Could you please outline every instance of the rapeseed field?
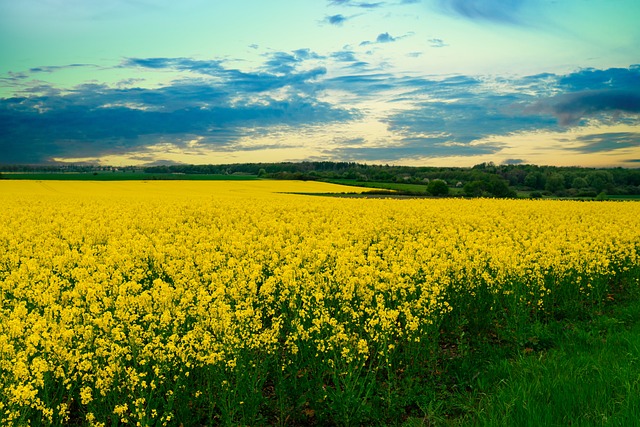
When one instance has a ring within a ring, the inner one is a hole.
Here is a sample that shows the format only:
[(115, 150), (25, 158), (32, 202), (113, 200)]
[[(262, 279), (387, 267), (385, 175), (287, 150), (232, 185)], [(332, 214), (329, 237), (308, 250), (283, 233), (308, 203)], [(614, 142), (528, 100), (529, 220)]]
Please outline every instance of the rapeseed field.
[(576, 315), (626, 293), (637, 292), (639, 281), (640, 203), (466, 199), (357, 199), (309, 196), (291, 193), (345, 192), (345, 188), (321, 183), (261, 181), (233, 182), (71, 182), (2, 181), (0, 189), (0, 425), (173, 425), (358, 424), (398, 420), (425, 404), (443, 357), (459, 358), (465, 335), (481, 335), (499, 345), (521, 339), (520, 332), (529, 321)]

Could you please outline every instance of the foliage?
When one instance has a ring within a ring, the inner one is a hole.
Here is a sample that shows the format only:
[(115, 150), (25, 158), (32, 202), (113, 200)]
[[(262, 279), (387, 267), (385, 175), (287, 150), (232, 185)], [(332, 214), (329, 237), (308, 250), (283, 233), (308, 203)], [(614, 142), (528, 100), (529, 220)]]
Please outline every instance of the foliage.
[(554, 192), (559, 192), (565, 188), (565, 178), (563, 174), (557, 173), (552, 173), (546, 181), (545, 188), (547, 191)]
[(449, 187), (445, 181), (440, 180), (436, 179), (429, 182), (427, 186), (427, 192), (434, 196), (445, 196), (449, 194)]

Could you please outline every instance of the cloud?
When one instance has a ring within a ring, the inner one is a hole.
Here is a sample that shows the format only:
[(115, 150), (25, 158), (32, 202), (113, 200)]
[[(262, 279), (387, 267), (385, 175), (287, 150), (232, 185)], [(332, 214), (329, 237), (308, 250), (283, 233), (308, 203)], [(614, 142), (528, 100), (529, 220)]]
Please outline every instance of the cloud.
[(640, 133), (632, 132), (616, 132), (612, 133), (607, 133), (579, 136), (576, 140), (584, 144), (580, 146), (571, 149), (584, 153), (589, 153), (608, 152), (619, 149), (640, 147)]
[(519, 13), (527, 0), (439, 0), (440, 6), (446, 11), (454, 15), (461, 16), (467, 19), (481, 21), (487, 21), (499, 23), (520, 23), (520, 18)]
[(191, 71), (209, 75), (215, 75), (231, 71), (224, 68), (222, 60), (196, 60), (189, 58), (167, 58), (157, 57), (155, 58), (127, 58), (121, 65), (122, 68), (139, 67), (153, 69), (173, 69), (181, 71)]
[(291, 53), (278, 52), (270, 53), (264, 67), (265, 73), (247, 73), (238, 69), (226, 68), (222, 60), (196, 60), (188, 58), (129, 58), (122, 63), (120, 67), (139, 67), (158, 70), (188, 71), (206, 76), (217, 78), (225, 82), (233, 83), (234, 89), (252, 92), (262, 92), (277, 89), (288, 86), (302, 87), (308, 82), (326, 74), (326, 67), (317, 67), (297, 72), (295, 67), (306, 59), (318, 57), (307, 49), (302, 49)]
[(326, 17), (325, 20), (328, 23), (332, 25), (340, 26), (349, 19), (343, 15), (339, 14), (335, 15), (334, 15)]
[(359, 60), (355, 57), (355, 52), (350, 50), (345, 50), (341, 51), (335, 52), (331, 54), (331, 57), (339, 62), (355, 62)]
[(380, 33), (376, 38), (375, 42), (369, 41), (364, 41), (360, 43), (360, 46), (365, 46), (373, 44), (379, 44), (392, 43), (398, 41), (411, 35), (414, 33), (410, 33), (402, 36), (395, 37), (391, 35), (387, 32), (384, 33)]
[(335, 6), (344, 6), (355, 7), (365, 9), (373, 9), (381, 7), (385, 5), (385, 2), (375, 2), (377, 3), (362, 2), (350, 0), (330, 0), (328, 5)]
[[(485, 77), (456, 75), (440, 78), (425, 76), (405, 76), (367, 69), (354, 50), (347, 47), (324, 57), (309, 49), (271, 52), (263, 56), (263, 63), (249, 71), (236, 68), (221, 60), (198, 60), (190, 58), (128, 58), (117, 66), (143, 75), (158, 72), (179, 77), (163, 86), (153, 88), (135, 87), (135, 80), (118, 85), (84, 84), (63, 90), (21, 75), (13, 84), (24, 86), (12, 98), (0, 98), (0, 159), (6, 163), (38, 163), (57, 157), (82, 157), (95, 158), (108, 154), (135, 153), (145, 155), (147, 147), (170, 143), (173, 151), (193, 152), (188, 142), (197, 139), (201, 147), (230, 152), (266, 147), (261, 140), (282, 128), (287, 135), (306, 135), (300, 140), (317, 137), (319, 141), (336, 141), (323, 148), (331, 158), (363, 160), (398, 160), (414, 158), (489, 155), (503, 149), (502, 142), (514, 135), (549, 131), (561, 134), (566, 131), (561, 125), (580, 123), (583, 118), (605, 118), (612, 123), (637, 123), (640, 112), (640, 91), (633, 84), (638, 68), (598, 70), (581, 70), (564, 75), (546, 73), (522, 77)], [(571, 149), (590, 154), (638, 147), (638, 132), (619, 132), (581, 137)], [(326, 62), (339, 69), (350, 68), (346, 75), (325, 71)], [(504, 158), (518, 159), (521, 155), (514, 151)]]
[(628, 68), (611, 68), (603, 70), (588, 68), (563, 76), (558, 79), (558, 84), (565, 90), (575, 91), (588, 90), (613, 89), (611, 88), (632, 90), (638, 89), (640, 80), (640, 65), (633, 65)]
[(418, 135), (447, 134), (446, 142), (455, 143), (450, 148), (455, 150), (492, 135), (498, 135), (553, 126), (553, 121), (548, 119), (535, 117), (523, 117), (513, 113), (510, 108), (514, 102), (511, 96), (476, 96), (465, 99), (461, 98), (454, 102), (423, 102), (417, 105), (413, 110), (400, 112), (385, 119), (391, 132), (409, 139), (416, 138), (420, 139)]
[(308, 48), (302, 48), (300, 49), (294, 50), (293, 53), (298, 61), (301, 62), (306, 60), (315, 59), (324, 59), (324, 56), (319, 55)]
[(387, 32), (379, 34), (376, 40), (377, 43), (387, 43), (396, 41), (396, 39)]
[[(379, 120), (385, 124), (388, 133), (397, 139), (382, 147), (343, 147), (338, 153), (352, 159), (369, 159), (394, 160), (421, 157), (470, 156), (491, 154), (500, 150), (502, 146), (499, 142), (486, 143), (482, 141), (493, 135), (506, 135), (517, 132), (532, 131), (540, 129), (557, 129), (557, 124), (553, 117), (527, 114), (523, 113), (523, 106), (534, 101), (534, 96), (522, 92), (522, 87), (530, 87), (533, 82), (517, 80), (497, 92), (494, 86), (496, 82), (468, 76), (453, 76), (443, 79), (434, 79), (423, 77), (400, 77), (385, 73), (343, 76), (322, 81), (326, 87), (355, 94), (363, 99), (385, 99), (388, 113)], [(394, 103), (404, 106), (396, 110)]]
[[(258, 103), (246, 102), (231, 104), (229, 99), (220, 99), (213, 105), (202, 107), (203, 98), (192, 88), (186, 88), (185, 97), (193, 97), (191, 105), (168, 111), (155, 108), (147, 109), (126, 107), (126, 94), (119, 93), (120, 104), (91, 108), (81, 99), (84, 92), (80, 91), (55, 100), (56, 108), (50, 108), (43, 112), (29, 107), (48, 102), (40, 99), (4, 100), (0, 102), (0, 147), (3, 163), (43, 162), (52, 157), (69, 156), (78, 157), (95, 156), (132, 150), (166, 138), (179, 141), (183, 136), (198, 135), (203, 137), (203, 144), (223, 147), (258, 128), (267, 128), (271, 126), (283, 126), (296, 127), (313, 124), (348, 120), (352, 118), (354, 113), (316, 100), (293, 96), (285, 100), (265, 99)], [(171, 86), (172, 95), (165, 89), (148, 90), (147, 96), (159, 93), (159, 98), (171, 98), (181, 91), (179, 86)], [(105, 101), (110, 101), (112, 94), (108, 91), (103, 94)], [(141, 94), (137, 93), (133, 98), (137, 100)], [(208, 92), (209, 88), (202, 88), (202, 92)]]
[(428, 40), (430, 44), (431, 47), (438, 48), (449, 46), (441, 39), (437, 38), (433, 38), (433, 39)]
[(386, 161), (395, 161), (419, 157), (475, 156), (479, 155), (496, 153), (500, 149), (500, 145), (476, 145), (457, 143), (452, 144), (448, 141), (446, 135), (441, 137), (423, 137), (405, 138), (392, 144), (385, 146), (362, 146), (340, 147), (336, 148), (331, 151), (331, 155), (337, 158), (353, 161), (365, 161), (369, 160)]
[(269, 55), (269, 59), (264, 63), (264, 68), (271, 73), (282, 74), (289, 74), (294, 72), (297, 65), (301, 60), (295, 56), (291, 54), (284, 52), (276, 52)]
[[(356, 111), (318, 100), (314, 94), (314, 86), (307, 84), (326, 72), (321, 67), (297, 72), (295, 65), (317, 56), (306, 48), (289, 53), (275, 52), (264, 64), (265, 71), (247, 72), (225, 67), (221, 61), (200, 61), (187, 58), (129, 58), (119, 66), (141, 67), (151, 70), (175, 70), (202, 74), (204, 78), (179, 80), (155, 89), (88, 84), (80, 85), (62, 92), (46, 86), (24, 96), (0, 99), (0, 157), (4, 163), (37, 163), (46, 162), (55, 157), (94, 157), (110, 154), (130, 152), (168, 139), (179, 146), (197, 137), (201, 137), (201, 144), (224, 149), (231, 146), (240, 138), (266, 131), (273, 126), (295, 128), (351, 120), (359, 115)], [(277, 99), (270, 95), (274, 89), (278, 91)]]
[(502, 163), (502, 164), (509, 165), (514, 165), (525, 164), (526, 162), (525, 160), (521, 159), (505, 159)]
[(361, 2), (363, 3), (355, 3), (354, 6), (357, 7), (367, 9), (373, 9), (381, 7), (385, 5), (385, 3), (383, 2), (371, 3), (367, 3)]
[(51, 73), (62, 70), (67, 69), (75, 68), (92, 67), (96, 67), (95, 65), (89, 64), (68, 64), (70, 65), (58, 66), (46, 66), (36, 67), (29, 69), (29, 72), (34, 73)]
[(634, 91), (610, 89), (608, 90), (593, 90), (561, 94), (539, 101), (532, 106), (528, 111), (550, 114), (556, 117), (560, 124), (564, 126), (575, 125), (579, 123), (581, 119), (599, 116), (605, 114), (616, 114), (625, 113), (637, 115), (640, 114), (640, 90)]
[(344, 50), (342, 51), (334, 52), (330, 54), (330, 58), (336, 61), (337, 64), (342, 65), (343, 68), (348, 68), (352, 72), (362, 72), (368, 68), (369, 63), (361, 60), (357, 57), (355, 52), (351, 50)]

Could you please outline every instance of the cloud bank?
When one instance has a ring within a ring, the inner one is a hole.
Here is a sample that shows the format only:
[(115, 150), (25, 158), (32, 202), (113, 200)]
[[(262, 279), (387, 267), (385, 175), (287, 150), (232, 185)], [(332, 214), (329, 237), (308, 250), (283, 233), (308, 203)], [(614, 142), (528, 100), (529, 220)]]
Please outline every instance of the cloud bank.
[(576, 125), (583, 119), (604, 114), (612, 114), (617, 115), (623, 113), (636, 114), (640, 114), (640, 90), (635, 91), (613, 90), (597, 90), (593, 91), (583, 91), (574, 93), (562, 94), (542, 101), (535, 104), (530, 110), (554, 115), (562, 126)]
[[(640, 67), (580, 70), (565, 75), (543, 74), (513, 78), (456, 75), (443, 78), (398, 75), (382, 71), (366, 71), (356, 52), (346, 49), (324, 56), (307, 49), (266, 53), (261, 65), (251, 70), (241, 70), (222, 60), (199, 60), (191, 58), (127, 58), (115, 67), (145, 73), (176, 73), (177, 79), (158, 87), (135, 86), (144, 80), (133, 80), (127, 85), (85, 84), (64, 90), (28, 77), (43, 72), (39, 69), (26, 72), (12, 83), (22, 87), (18, 95), (0, 99), (0, 158), (2, 163), (43, 163), (55, 158), (99, 157), (111, 154), (140, 153), (155, 145), (169, 143), (178, 150), (193, 151), (192, 141), (198, 140), (198, 147), (230, 152), (269, 147), (264, 138), (270, 138), (272, 148), (281, 143), (275, 135), (286, 135), (304, 140), (337, 141), (331, 144), (323, 142), (322, 155), (328, 159), (404, 161), (409, 158), (426, 158), (492, 155), (503, 149), (504, 140), (521, 133), (546, 131), (562, 133), (594, 121), (601, 123), (640, 125), (640, 93), (636, 84), (640, 79)], [(584, 154), (640, 147), (640, 132), (602, 132), (579, 137), (576, 147)], [(327, 72), (337, 66), (358, 70), (342, 76)], [(332, 136), (336, 129), (352, 129), (341, 138)], [(394, 39), (387, 32), (377, 38)], [(377, 137), (371, 128), (381, 129)], [(372, 101), (380, 106), (372, 110)]]

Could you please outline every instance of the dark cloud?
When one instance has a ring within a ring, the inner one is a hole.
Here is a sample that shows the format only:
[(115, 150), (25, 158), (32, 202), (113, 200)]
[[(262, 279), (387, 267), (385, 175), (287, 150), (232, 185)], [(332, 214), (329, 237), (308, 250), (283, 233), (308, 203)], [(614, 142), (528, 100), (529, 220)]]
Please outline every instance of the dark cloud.
[(527, 163), (525, 160), (521, 159), (507, 159), (502, 162), (502, 163), (506, 165), (518, 165)]
[(387, 32), (379, 34), (376, 40), (377, 43), (387, 43), (396, 41), (396, 39)]
[(317, 67), (309, 70), (294, 72), (296, 66), (314, 54), (307, 49), (302, 49), (291, 53), (281, 52), (270, 53), (264, 65), (265, 73), (248, 73), (232, 68), (226, 68), (222, 60), (196, 60), (188, 58), (160, 58), (128, 59), (121, 64), (122, 67), (140, 67), (159, 70), (164, 69), (180, 71), (188, 71), (206, 76), (219, 78), (233, 86), (235, 90), (254, 92), (260, 92), (272, 90), (288, 86), (299, 87), (327, 73), (324, 67)]
[(471, 20), (488, 21), (502, 23), (519, 23), (520, 19), (518, 15), (526, 0), (439, 0), (439, 4), (447, 11), (451, 13)]
[(329, 16), (325, 18), (325, 21), (332, 25), (340, 26), (341, 25), (349, 19), (343, 15), (339, 14), (335, 15)]
[(365, 46), (377, 43), (378, 44), (390, 43), (395, 42), (407, 36), (395, 37), (392, 36), (387, 32), (378, 35), (375, 42), (369, 41), (364, 41), (360, 43), (360, 46)]
[(628, 68), (612, 68), (604, 70), (592, 69), (584, 69), (559, 78), (558, 83), (563, 89), (573, 91), (615, 89), (620, 89), (637, 90), (640, 86), (640, 65), (633, 65)]
[[(318, 101), (314, 95), (314, 86), (307, 83), (324, 74), (324, 69), (315, 69), (297, 72), (294, 65), (317, 56), (306, 48), (289, 53), (278, 52), (270, 56), (264, 67), (268, 71), (249, 73), (224, 67), (220, 61), (199, 61), (186, 58), (131, 58), (121, 65), (192, 72), (216, 78), (179, 80), (157, 89), (112, 87), (96, 84), (81, 85), (62, 93), (46, 86), (20, 97), (0, 99), (0, 158), (3, 163), (45, 163), (54, 157), (94, 157), (107, 154), (130, 152), (168, 139), (178, 145), (197, 137), (202, 137), (201, 144), (228, 150), (238, 138), (275, 126), (296, 127), (350, 120), (357, 116), (357, 112)], [(267, 92), (272, 89), (284, 89), (293, 93), (284, 98), (272, 99)]]
[(353, 5), (360, 8), (369, 9), (373, 9), (378, 8), (384, 6), (385, 3), (381, 2), (373, 3), (367, 3), (361, 2), (363, 3), (356, 3)]
[(573, 149), (582, 153), (590, 153), (607, 152), (619, 149), (640, 147), (640, 133), (630, 132), (617, 132), (613, 133), (607, 133), (581, 136), (576, 139), (585, 144), (581, 146), (573, 148)]
[(297, 66), (300, 61), (295, 56), (285, 52), (276, 52), (269, 55), (269, 59), (264, 63), (264, 68), (268, 70), (269, 72), (279, 74), (289, 74), (295, 71), (295, 67)]
[(560, 94), (537, 102), (528, 109), (528, 111), (554, 115), (560, 124), (565, 126), (578, 124), (582, 119), (607, 114), (617, 114), (624, 113), (636, 115), (640, 113), (640, 90), (625, 90), (612, 89), (608, 90), (594, 90)]
[(305, 60), (316, 59), (324, 59), (324, 57), (314, 52), (307, 48), (302, 48), (304, 49), (298, 49), (293, 51), (293, 53), (299, 62), (301, 62)]
[(139, 67), (153, 69), (172, 69), (180, 71), (190, 71), (210, 75), (215, 75), (229, 71), (223, 65), (223, 60), (196, 60), (189, 58), (166, 58), (158, 57), (156, 58), (127, 58), (121, 65), (122, 68)]
[[(0, 101), (0, 157), (6, 163), (41, 162), (56, 156), (71, 156), (75, 157), (94, 156), (127, 151), (146, 145), (151, 141), (169, 137), (173, 140), (183, 135), (198, 135), (204, 137), (203, 143), (224, 147), (253, 128), (285, 125), (293, 127), (312, 124), (348, 120), (354, 117), (353, 112), (336, 108), (328, 104), (295, 96), (282, 102), (266, 98), (259, 105), (247, 102), (230, 104), (227, 99), (205, 108), (197, 106), (203, 101), (197, 96), (192, 100), (194, 105), (170, 111), (137, 109), (120, 106), (93, 108), (80, 99), (81, 92), (58, 99), (57, 108), (42, 112), (33, 109), (29, 110), (25, 104), (44, 103), (39, 99), (6, 100)], [(149, 92), (161, 91), (158, 98), (172, 98), (163, 89)], [(186, 97), (194, 94), (193, 89), (188, 87)], [(180, 88), (173, 85), (172, 92), (179, 92)], [(107, 92), (105, 101), (111, 98)], [(124, 98), (121, 93), (119, 97), (123, 102)], [(139, 99), (140, 93), (133, 97)]]

